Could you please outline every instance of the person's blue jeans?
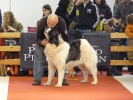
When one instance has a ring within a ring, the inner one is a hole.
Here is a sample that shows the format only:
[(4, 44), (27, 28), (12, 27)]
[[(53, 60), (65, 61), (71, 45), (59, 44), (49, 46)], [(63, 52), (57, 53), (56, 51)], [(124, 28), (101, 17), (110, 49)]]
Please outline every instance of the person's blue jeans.
[(75, 29), (77, 30), (83, 33), (83, 34), (94, 33), (94, 32), (88, 29), (82, 29), (84, 30), (79, 29)]
[(45, 56), (44, 51), (44, 47), (39, 45), (36, 43), (35, 46), (34, 59), (33, 72), (34, 80), (36, 80), (41, 81), (43, 76), (44, 68), (44, 64)]
[[(46, 59), (45, 60), (44, 48), (46, 48), (42, 46), (37, 44), (36, 42), (35, 46), (34, 59), (33, 72), (34, 80), (36, 80), (41, 81), (43, 77), (44, 69), (44, 62)], [(65, 80), (65, 76), (64, 74), (64, 78)]]

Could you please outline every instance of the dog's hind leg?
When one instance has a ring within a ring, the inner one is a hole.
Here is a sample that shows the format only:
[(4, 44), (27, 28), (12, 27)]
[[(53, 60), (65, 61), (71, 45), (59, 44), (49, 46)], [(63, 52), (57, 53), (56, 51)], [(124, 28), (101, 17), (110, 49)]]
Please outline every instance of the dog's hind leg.
[(58, 81), (57, 85), (54, 86), (56, 87), (61, 87), (62, 86), (63, 76), (64, 78), (65, 65), (61, 65), (59, 66), (58, 67)]
[(83, 65), (79, 65), (81, 66), (78, 66), (81, 70), (83, 74), (84, 79), (81, 81), (79, 82), (83, 83), (86, 83), (88, 80), (88, 72), (85, 66)]
[(56, 69), (55, 67), (49, 66), (48, 67), (48, 78), (47, 82), (42, 85), (47, 86), (51, 85), (51, 83), (53, 79)]
[(86, 66), (88, 70), (89, 70), (93, 77), (93, 82), (90, 84), (96, 85), (98, 83), (97, 74), (97, 69), (96, 64), (92, 63), (89, 63), (89, 67), (87, 66)]

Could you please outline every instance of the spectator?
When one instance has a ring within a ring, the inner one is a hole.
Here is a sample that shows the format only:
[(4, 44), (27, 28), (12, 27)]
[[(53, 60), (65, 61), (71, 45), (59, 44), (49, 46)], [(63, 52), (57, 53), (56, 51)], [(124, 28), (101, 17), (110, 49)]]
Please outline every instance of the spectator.
[(108, 4), (107, 6), (106, 0), (93, 0), (94, 4), (96, 4), (98, 7), (99, 11), (100, 21), (97, 27), (96, 28), (95, 32), (98, 33), (96, 32), (101, 32), (103, 29), (103, 22), (105, 22), (101, 20), (106, 20), (111, 18), (112, 16), (111, 8), (110, 8)]
[[(34, 80), (32, 84), (33, 85), (40, 85), (41, 83), (42, 77), (43, 77), (44, 61), (44, 47), (47, 43), (47, 41), (45, 39), (44, 32), (46, 27), (54, 28), (54, 29), (59, 31), (59, 32), (62, 36), (63, 40), (68, 42), (69, 40), (69, 38), (66, 32), (66, 26), (65, 22), (63, 18), (54, 14), (50, 14), (48, 17), (46, 16), (43, 17), (39, 22), (37, 26), (36, 42), (35, 46), (36, 50), (35, 48), (34, 60), (34, 64), (33, 69)], [(65, 78), (66, 77), (64, 77), (62, 85), (69, 85), (69, 84)]]
[(51, 14), (52, 14), (52, 10), (50, 5), (48, 4), (46, 4), (42, 7), (43, 15), (44, 16)]
[(0, 28), (2, 24), (2, 19), (1, 8), (0, 10)]
[[(10, 11), (8, 11), (4, 13), (3, 20), (4, 20), (2, 25), (2, 29), (3, 28), (5, 32), (20, 32), (24, 29), (23, 28), (22, 24), (15, 19), (14, 14)], [(5, 39), (5, 45), (12, 45), (16, 46), (20, 45), (20, 39)], [(7, 51), (5, 55), (9, 57), (10, 58), (14, 58), (12, 59), (16, 58), (19, 58), (19, 52), (10, 52), (8, 53)], [(9, 75), (18, 75), (18, 66), (14, 65), (13, 67), (11, 64), (10, 68), (11, 74)], [(19, 67), (20, 69), (20, 66)]]
[[(129, 38), (128, 39), (128, 46), (133, 46), (133, 14), (131, 14), (127, 16), (127, 20), (126, 23), (127, 21), (127, 25), (125, 31), (125, 32)], [(133, 52), (128, 52), (128, 58), (129, 60), (133, 60)], [(131, 73), (133, 76), (133, 68), (130, 69), (132, 70)]]
[(113, 15), (115, 19), (116, 18), (117, 19), (121, 19), (121, 21), (122, 25), (121, 25), (123, 29), (123, 33), (125, 30), (125, 26), (127, 14), (128, 15), (132, 13), (133, 13), (133, 1), (129, 0), (125, 0), (121, 2), (117, 5), (117, 6), (115, 10)]
[[(82, 37), (82, 33), (84, 34), (93, 33), (95, 29), (99, 22), (99, 12), (97, 6), (94, 4), (89, 0), (76, 0), (75, 3), (75, 4), (70, 14), (69, 13), (69, 18), (75, 20), (69, 25), (71, 26), (69, 26), (71, 30), (68, 31), (69, 37), (70, 35), (70, 40), (78, 39)], [(76, 73), (77, 73), (81, 70), (79, 68), (75, 66), (74, 68), (75, 72)], [(75, 30), (76, 28), (76, 32)]]
[[(116, 24), (116, 21), (113, 17), (112, 19), (106, 20), (104, 23), (104, 33), (111, 33), (113, 30), (113, 33), (115, 29), (114, 28), (113, 26), (112, 28), (113, 24)], [(110, 76), (116, 76), (114, 75), (119, 76), (123, 74), (119, 73), (116, 66), (112, 66), (111, 65), (110, 70), (107, 71), (107, 75)], [(117, 39), (111, 39), (111, 46), (119, 46), (121, 44), (121, 40), (119, 38)], [(111, 59), (114, 60), (118, 60), (119, 54), (119, 52), (111, 52)]]
[[(122, 20), (121, 21), (121, 32), (125, 32), (126, 22), (126, 18), (128, 15), (133, 13), (133, 1), (129, 0), (125, 0), (121, 2), (120, 2), (115, 9), (114, 14), (113, 13), (114, 18)], [(119, 53), (120, 56), (119, 59), (129, 59), (127, 57), (127, 53), (125, 52)], [(123, 46), (124, 44), (125, 46), (127, 39), (122, 39)], [(122, 69), (120, 66), (119, 69), (120, 67), (119, 71), (122, 71)], [(133, 69), (130, 69), (129, 67), (129, 71), (133, 71)]]
[[(5, 52), (0, 52), (0, 60), (3, 59), (4, 59)], [(4, 41), (1, 37), (0, 40), (0, 46), (4, 46)], [(4, 29), (0, 27), (0, 33), (5, 31), (4, 30)]]
[[(42, 18), (45, 16), (49, 16), (47, 15), (52, 14), (52, 10), (50, 5), (49, 4), (45, 4), (42, 8), (43, 14)], [(40, 20), (36, 22), (38, 23), (36, 24), (38, 24)]]
[(77, 30), (85, 34), (87, 33), (91, 33), (94, 32), (95, 29), (99, 22), (99, 12), (97, 6), (94, 4), (89, 0), (84, 0), (84, 2), (81, 0), (77, 0), (77, 1), (74, 7), (69, 16), (71, 18), (75, 18), (73, 17), (77, 16), (76, 23), (76, 30)]
[(115, 0), (115, 2), (113, 8), (113, 14), (118, 4), (119, 3), (125, 0)]
[(71, 0), (60, 0), (57, 8), (55, 12), (56, 15), (60, 16), (65, 20), (67, 27), (68, 30), (69, 22), (69, 21), (66, 17), (67, 14), (69, 13), (67, 9), (69, 5), (70, 1)]
[(2, 26), (4, 29), (4, 31), (9, 31), (16, 32), (20, 32), (24, 29), (23, 28), (22, 24), (15, 19), (14, 14), (10, 11), (8, 11), (4, 13), (3, 19), (4, 21)]

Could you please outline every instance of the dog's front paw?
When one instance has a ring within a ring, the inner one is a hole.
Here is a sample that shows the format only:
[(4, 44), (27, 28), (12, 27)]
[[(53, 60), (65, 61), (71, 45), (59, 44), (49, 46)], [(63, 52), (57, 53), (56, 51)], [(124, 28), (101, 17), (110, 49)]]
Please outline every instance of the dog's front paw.
[(46, 86), (50, 86), (50, 83), (45, 83), (42, 85)]
[(61, 87), (63, 86), (58, 84), (56, 85), (54, 86), (56, 87)]
[(87, 80), (83, 80), (79, 82), (83, 83), (87, 83), (89, 81)]
[(95, 85), (99, 82), (93, 82), (90, 84)]

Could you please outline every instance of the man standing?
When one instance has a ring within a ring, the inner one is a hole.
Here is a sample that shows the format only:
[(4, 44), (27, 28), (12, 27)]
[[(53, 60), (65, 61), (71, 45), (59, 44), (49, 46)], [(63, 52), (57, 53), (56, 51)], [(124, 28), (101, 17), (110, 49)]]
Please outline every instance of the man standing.
[(69, 15), (70, 18), (75, 18), (73, 17), (77, 16), (76, 23), (76, 30), (77, 30), (84, 33), (90, 33), (94, 32), (94, 30), (98, 24), (100, 19), (99, 16), (99, 11), (96, 5), (89, 0), (77, 0), (77, 1), (73, 9)]
[[(68, 34), (66, 32), (66, 26), (65, 22), (63, 18), (58, 16), (54, 14), (50, 14), (49, 16), (46, 16), (42, 18), (39, 22), (37, 26), (37, 30), (36, 39), (35, 47), (34, 62), (33, 70), (34, 80), (32, 84), (33, 85), (40, 85), (41, 83), (42, 77), (43, 77), (44, 61), (45, 60), (44, 57), (45, 57), (44, 52), (45, 45), (47, 44), (47, 40), (45, 38), (44, 32), (46, 27), (49, 27), (53, 29), (58, 30), (62, 37), (64, 41), (68, 42), (69, 40)], [(65, 75), (63, 81), (62, 85), (69, 85), (69, 84), (65, 78)]]

